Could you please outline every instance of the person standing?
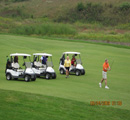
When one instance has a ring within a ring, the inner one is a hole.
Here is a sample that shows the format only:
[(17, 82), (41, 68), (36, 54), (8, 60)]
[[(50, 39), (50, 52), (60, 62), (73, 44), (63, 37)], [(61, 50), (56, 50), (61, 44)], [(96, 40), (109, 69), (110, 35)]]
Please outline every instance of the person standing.
[(66, 68), (66, 78), (69, 77), (69, 70), (71, 66), (71, 62), (69, 58), (69, 56), (67, 56), (67, 58), (64, 63), (64, 67)]
[(105, 80), (105, 88), (108, 89), (110, 88), (107, 86), (107, 71), (112, 69), (110, 67), (107, 59), (105, 59), (105, 61), (103, 65), (102, 78), (101, 82), (99, 84), (100, 89), (102, 86), (103, 81)]
[(42, 56), (40, 60), (41, 63), (42, 61), (42, 64), (46, 65), (47, 58), (45, 57), (47, 56)]

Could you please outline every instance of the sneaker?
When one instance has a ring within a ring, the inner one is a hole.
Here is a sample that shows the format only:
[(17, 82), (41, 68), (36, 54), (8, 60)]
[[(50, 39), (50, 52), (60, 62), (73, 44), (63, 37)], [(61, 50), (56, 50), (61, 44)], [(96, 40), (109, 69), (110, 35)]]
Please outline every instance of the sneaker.
[(102, 86), (102, 84), (100, 82), (99, 85), (100, 89)]
[(107, 86), (104, 87), (107, 89), (109, 89), (109, 87)]
[(68, 76), (64, 77), (67, 78), (67, 77)]

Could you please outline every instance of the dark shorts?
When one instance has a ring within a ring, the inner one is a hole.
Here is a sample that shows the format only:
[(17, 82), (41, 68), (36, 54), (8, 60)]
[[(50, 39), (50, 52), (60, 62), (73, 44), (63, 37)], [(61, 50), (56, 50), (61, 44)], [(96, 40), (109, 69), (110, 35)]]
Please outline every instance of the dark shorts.
[(68, 72), (70, 67), (65, 67), (67, 71), (68, 69)]

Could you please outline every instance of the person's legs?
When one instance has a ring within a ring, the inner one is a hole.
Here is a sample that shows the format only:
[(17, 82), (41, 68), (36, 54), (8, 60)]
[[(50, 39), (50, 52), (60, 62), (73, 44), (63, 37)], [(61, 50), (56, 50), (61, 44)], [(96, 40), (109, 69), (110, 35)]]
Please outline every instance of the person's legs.
[(105, 86), (107, 86), (107, 79), (105, 79)]
[(68, 76), (68, 70), (66, 68), (66, 76)]
[(69, 75), (69, 71), (70, 67), (68, 67), (68, 77)]
[(102, 71), (102, 79), (100, 83), (99, 84), (100, 89), (102, 86), (102, 84), (104, 80), (104, 71)]
[(66, 79), (69, 75), (69, 68), (67, 66), (66, 71)]
[(103, 81), (105, 80), (105, 88), (108, 89), (110, 88), (107, 86), (107, 72), (102, 71), (104, 72), (102, 72), (102, 77), (103, 77), (100, 83), (99, 84), (100, 89), (102, 86)]
[(105, 79), (105, 88), (108, 89), (110, 88), (107, 86), (107, 79)]
[(104, 77), (99, 84), (100, 89), (102, 86), (102, 84), (104, 80)]
[(104, 75), (106, 76), (104, 76), (105, 84), (105, 88), (108, 89), (110, 88), (107, 86), (107, 73), (106, 71)]
[(101, 81), (102, 84), (104, 80), (104, 77)]

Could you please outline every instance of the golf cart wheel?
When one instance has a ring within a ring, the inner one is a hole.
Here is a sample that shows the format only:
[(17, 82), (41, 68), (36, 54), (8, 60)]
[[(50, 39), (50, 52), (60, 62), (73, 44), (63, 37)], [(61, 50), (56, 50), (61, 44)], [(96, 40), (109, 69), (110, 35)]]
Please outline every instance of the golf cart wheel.
[(85, 70), (84, 70), (80, 73), (83, 75), (85, 75)]
[(36, 77), (35, 77), (30, 80), (34, 81), (36, 80)]
[(76, 76), (79, 76), (81, 72), (78, 70), (76, 70)]
[(50, 74), (48, 72), (45, 77), (47, 78), (45, 79), (50, 79)]
[(9, 80), (13, 79), (12, 78), (11, 74), (9, 73), (6, 74), (6, 79)]
[(61, 68), (60, 70), (60, 74), (64, 74), (64, 69)]
[(56, 75), (55, 73), (52, 77), (52, 79), (56, 79)]
[(25, 75), (25, 78), (24, 78), (26, 82), (29, 82), (30, 80), (30, 76), (29, 75)]
[(40, 78), (40, 75), (37, 75), (38, 78)]

